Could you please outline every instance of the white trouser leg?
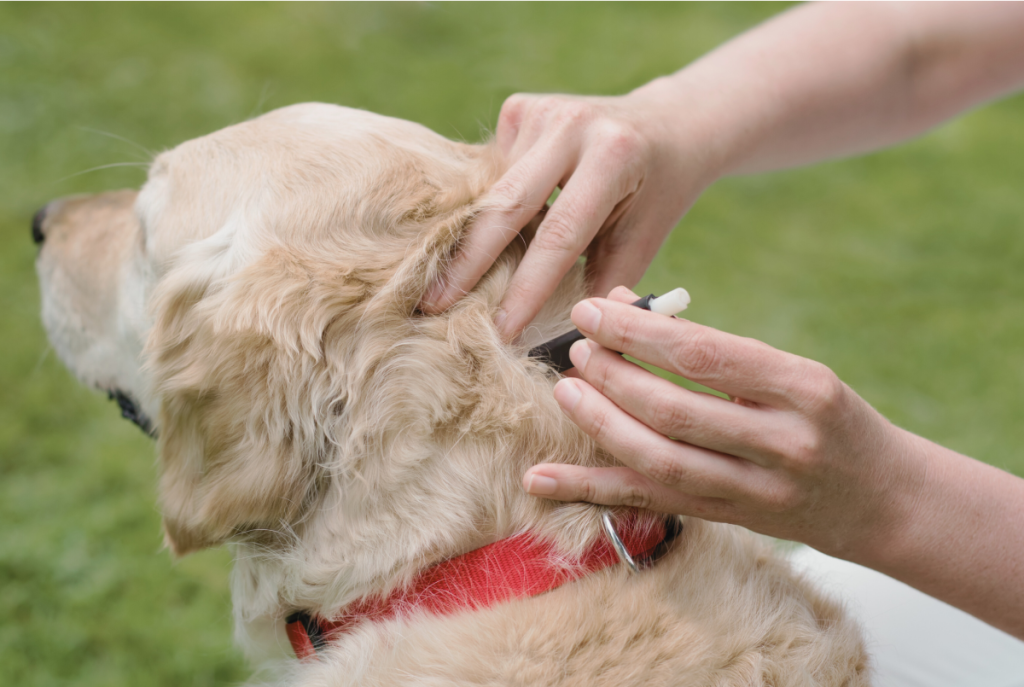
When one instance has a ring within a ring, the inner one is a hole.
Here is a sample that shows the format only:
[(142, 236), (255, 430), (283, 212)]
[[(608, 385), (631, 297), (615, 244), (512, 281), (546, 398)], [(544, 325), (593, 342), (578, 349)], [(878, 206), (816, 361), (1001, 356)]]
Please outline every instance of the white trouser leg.
[(1024, 643), (988, 625), (965, 613), (882, 574), (852, 563), (829, 557), (803, 545), (789, 555), (795, 567), (836, 598), (842, 600), (862, 625), (874, 668), (874, 684), (880, 687), (1024, 687)]

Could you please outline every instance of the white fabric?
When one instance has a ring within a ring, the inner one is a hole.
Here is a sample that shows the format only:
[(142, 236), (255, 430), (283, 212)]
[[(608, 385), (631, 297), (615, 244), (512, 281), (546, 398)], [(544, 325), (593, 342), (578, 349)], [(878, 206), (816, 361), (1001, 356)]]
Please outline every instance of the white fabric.
[(791, 558), (795, 567), (843, 602), (862, 624), (874, 668), (874, 684), (880, 687), (1024, 687), (1024, 643), (980, 621), (965, 613), (882, 574), (854, 564), (827, 556), (806, 546), (792, 551)]

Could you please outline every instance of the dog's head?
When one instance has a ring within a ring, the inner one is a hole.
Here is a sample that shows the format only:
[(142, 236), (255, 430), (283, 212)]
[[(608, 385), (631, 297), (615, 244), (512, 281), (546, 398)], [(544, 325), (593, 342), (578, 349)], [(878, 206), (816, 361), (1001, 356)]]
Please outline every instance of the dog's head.
[(531, 343), (562, 331), (570, 304), (583, 294), (581, 276), (575, 271), (537, 322), (546, 322), (516, 349), (500, 342), (491, 320), (523, 247), (512, 244), (472, 294), (442, 316), (428, 317), (416, 311), (422, 293), (442, 271), (502, 166), (494, 147), (454, 143), (418, 125), (351, 109), (313, 104), (285, 108), (186, 143), (156, 158), (141, 193), (123, 191), (51, 202), (37, 228), (42, 245), (38, 262), (46, 328), (61, 358), (84, 382), (133, 400), (159, 436), (162, 504), (167, 542), (179, 554), (232, 538), (296, 531), (313, 505), (344, 483), (348, 498), (385, 499), (401, 485), (446, 480), (423, 454), (424, 443), (446, 451), (467, 437), (505, 447), (516, 437), (530, 436), (534, 451), (567, 452), (554, 446), (569, 429), (551, 404), (544, 370), (521, 355)]

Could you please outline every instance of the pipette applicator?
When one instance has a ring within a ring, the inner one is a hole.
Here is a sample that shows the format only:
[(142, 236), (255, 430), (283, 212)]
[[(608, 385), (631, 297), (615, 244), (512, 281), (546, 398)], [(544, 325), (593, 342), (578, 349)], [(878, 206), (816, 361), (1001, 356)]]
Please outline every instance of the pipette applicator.
[[(549, 363), (557, 372), (562, 373), (574, 367), (569, 357), (569, 350), (573, 343), (586, 337), (578, 330), (574, 330), (546, 342), (536, 347), (529, 352), (530, 357), (541, 359)], [(685, 310), (690, 302), (690, 296), (684, 288), (677, 288), (659, 297), (651, 294), (630, 304), (636, 307), (667, 316), (673, 316)]]

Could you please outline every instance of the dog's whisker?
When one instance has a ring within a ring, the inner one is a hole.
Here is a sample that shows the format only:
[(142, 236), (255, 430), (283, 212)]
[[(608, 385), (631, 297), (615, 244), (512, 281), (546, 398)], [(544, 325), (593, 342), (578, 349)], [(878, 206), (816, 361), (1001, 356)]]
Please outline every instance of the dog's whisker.
[(39, 373), (45, 361), (53, 350), (53, 346), (48, 344), (43, 351), (29, 375), (30, 379)]
[(148, 169), (150, 163), (138, 162), (122, 162), (118, 163), (111, 163), (94, 167), (69, 175), (57, 180), (55, 183), (60, 183), (72, 178), (93, 172), (111, 168), (124, 167), (135, 167), (144, 169)]
[(89, 127), (81, 126), (78, 129), (89, 132), (101, 135), (130, 144), (145, 153), (150, 160), (156, 157), (157, 153), (136, 142), (129, 139), (123, 136), (109, 132)]

